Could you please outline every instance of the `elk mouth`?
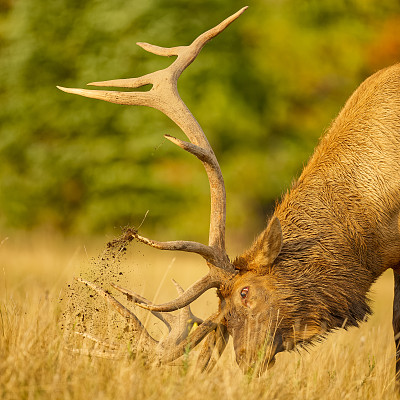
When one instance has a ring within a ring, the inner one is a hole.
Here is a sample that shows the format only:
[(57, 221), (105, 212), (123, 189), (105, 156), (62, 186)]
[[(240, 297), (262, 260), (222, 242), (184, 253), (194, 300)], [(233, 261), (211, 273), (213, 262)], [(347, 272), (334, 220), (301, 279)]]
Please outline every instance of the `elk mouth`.
[(236, 361), (239, 366), (244, 374), (249, 375), (260, 377), (266, 370), (274, 367), (276, 354), (278, 353), (278, 346), (274, 344), (269, 345), (265, 346), (256, 353), (249, 354), (244, 350), (237, 352), (236, 357)]

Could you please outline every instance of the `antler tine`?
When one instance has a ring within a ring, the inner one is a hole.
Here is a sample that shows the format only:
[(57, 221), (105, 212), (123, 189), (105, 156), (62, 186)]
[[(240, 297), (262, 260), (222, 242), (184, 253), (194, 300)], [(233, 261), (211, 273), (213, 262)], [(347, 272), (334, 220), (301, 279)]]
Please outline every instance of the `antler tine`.
[(125, 99), (128, 97), (133, 104), (151, 107), (152, 102), (152, 98), (148, 92), (121, 92), (121, 96), (119, 96), (119, 92), (114, 92), (99, 90), (92, 90), (82, 89), (68, 88), (57, 86), (57, 88), (67, 93), (76, 94), (81, 96), (88, 97), (95, 99), (103, 100), (109, 102), (117, 104), (127, 104)]
[[(203, 323), (203, 320), (194, 315), (191, 310), (189, 304), (192, 302), (188, 300), (186, 306), (176, 306), (172, 309), (165, 310), (165, 305), (156, 305), (145, 298), (130, 290), (113, 283), (109, 284), (115, 289), (125, 295), (128, 301), (132, 301), (140, 307), (144, 309), (148, 310), (156, 317), (166, 324), (170, 332), (173, 324), (174, 324), (175, 316), (168, 314), (161, 314), (179, 309), (186, 308), (187, 314), (184, 318), (191, 321), (191, 326), (196, 323), (199, 324)], [(181, 287), (176, 281), (172, 279), (173, 282), (180, 296), (184, 295), (184, 291)], [(154, 309), (157, 309), (162, 308), (162, 310), (158, 311), (154, 311)]]
[[(220, 33), (244, 12), (247, 6), (240, 10), (213, 28), (200, 35), (188, 46), (183, 46), (168, 48), (160, 47), (145, 43), (137, 43), (145, 50), (161, 56), (169, 56), (174, 55), (178, 58), (167, 68), (137, 78), (95, 82), (91, 85), (137, 88), (151, 83), (152, 87), (148, 92), (122, 92), (59, 88), (66, 92), (103, 100), (119, 104), (140, 105), (152, 107), (161, 111), (179, 126), (189, 139), (192, 144), (199, 147), (204, 156), (198, 156), (199, 151), (183, 147), (175, 141), (171, 140), (198, 157), (202, 161), (209, 178), (211, 201), (209, 241), (209, 247), (218, 253), (218, 257), (207, 255), (206, 260), (213, 266), (233, 274), (233, 267), (229, 264), (225, 248), (226, 195), (223, 177), (216, 157), (201, 127), (180, 97), (177, 88), (177, 81), (182, 72), (192, 63), (206, 43)], [(197, 252), (204, 257), (204, 244), (193, 249), (178, 249), (180, 250)], [(158, 248), (176, 250), (176, 245)]]
[[(205, 44), (224, 30), (248, 8), (247, 5), (214, 27), (200, 35), (188, 46), (181, 46), (168, 48), (156, 46), (148, 43), (138, 42), (137, 44), (145, 50), (154, 54), (162, 56), (178, 56), (178, 59), (175, 61), (176, 81), (180, 75), (195, 59)], [(192, 51), (187, 51), (189, 49)]]
[(224, 317), (223, 313), (218, 312), (214, 314), (208, 318), (195, 330), (184, 340), (174, 346), (170, 346), (160, 357), (160, 362), (167, 363), (173, 361), (183, 355), (183, 354), (187, 348), (192, 349), (197, 345), (211, 332), (216, 329)]
[(229, 339), (229, 335), (226, 327), (222, 324), (218, 324), (218, 326), (212, 331), (208, 335), (204, 343), (201, 351), (197, 360), (197, 367), (202, 371), (206, 371), (208, 372), (212, 370), (225, 349)]
[(195, 49), (194, 57), (190, 61), (186, 61), (184, 69), (195, 59), (197, 55), (207, 42), (216, 36), (220, 33), (236, 19), (249, 7), (245, 6), (234, 14), (230, 16), (213, 28), (205, 32), (199, 36), (194, 40), (190, 46), (180, 46), (167, 48), (161, 47), (146, 43), (141, 42), (136, 43), (145, 50), (154, 54), (162, 56), (177, 56), (181, 55), (184, 51), (186, 47), (191, 47)]
[(199, 297), (208, 290), (212, 288), (217, 288), (221, 285), (221, 280), (212, 276), (211, 274), (207, 274), (192, 285), (181, 295), (177, 298), (169, 302), (163, 304), (157, 305), (150, 305), (140, 304), (141, 307), (152, 311), (167, 312), (173, 311), (182, 308), (191, 303)]
[(156, 342), (149, 334), (135, 314), (125, 307), (112, 296), (104, 290), (98, 286), (93, 283), (79, 277), (74, 279), (91, 288), (95, 291), (101, 296), (106, 299), (107, 302), (115, 308), (117, 312), (127, 319), (127, 321), (133, 325), (135, 331), (139, 332), (141, 336), (139, 342), (143, 341), (145, 346), (154, 345)]
[[(188, 312), (188, 316), (193, 323), (194, 324), (200, 324), (204, 322), (202, 319), (194, 315), (191, 310), (190, 306), (187, 307)], [(172, 280), (172, 281), (175, 286), (177, 290), (179, 295), (183, 295), (184, 293), (184, 292), (183, 288), (179, 285), (180, 284), (173, 279)]]
[(181, 240), (177, 241), (169, 241), (165, 242), (157, 241), (139, 235), (137, 231), (129, 228), (125, 235), (126, 238), (133, 238), (137, 240), (142, 243), (154, 248), (161, 250), (178, 251), (191, 252), (195, 253), (201, 256), (208, 262), (213, 265), (224, 265), (225, 258), (221, 257), (220, 252), (213, 248), (197, 242), (191, 241), (185, 241)]
[[(177, 338), (176, 343), (180, 342), (186, 338), (191, 330), (195, 325), (201, 325), (204, 321), (200, 318), (194, 315), (191, 309), (190, 304), (181, 309), (177, 317), (178, 324), (176, 329), (177, 333)], [(183, 295), (184, 291), (183, 289), (173, 278), (172, 281), (175, 286), (177, 290), (179, 295)]]
[(112, 283), (113, 287), (126, 295), (128, 299), (135, 301), (136, 304), (142, 308), (150, 311), (165, 312), (175, 311), (184, 307), (196, 300), (199, 296), (209, 289), (219, 287), (221, 280), (209, 273), (197, 281), (174, 300), (160, 305), (156, 305), (144, 299), (145, 301), (134, 293), (126, 289), (120, 287)]
[[(164, 353), (172, 347), (174, 347), (186, 339), (195, 324), (201, 325), (204, 321), (193, 314), (189, 304), (179, 310), (179, 314), (175, 315), (168, 314), (171, 321), (171, 329), (169, 333), (165, 338), (161, 339), (157, 347), (160, 360), (164, 355)], [(184, 292), (182, 288), (176, 281), (172, 279), (172, 283), (173, 282), (177, 290), (179, 295), (182, 295)]]
[[(110, 283), (112, 287), (120, 292), (125, 295), (128, 301), (131, 301), (140, 306), (143, 304), (154, 304), (142, 296), (127, 289), (123, 288), (116, 284)], [(169, 331), (171, 331), (173, 322), (174, 316), (169, 314), (163, 314), (159, 312), (155, 311), (151, 311), (152, 314), (166, 325)]]
[(178, 146), (184, 150), (194, 155), (201, 161), (208, 164), (214, 168), (218, 168), (218, 166), (214, 164), (216, 160), (209, 151), (206, 150), (201, 147), (188, 142), (186, 142), (169, 135), (164, 135), (165, 138)]

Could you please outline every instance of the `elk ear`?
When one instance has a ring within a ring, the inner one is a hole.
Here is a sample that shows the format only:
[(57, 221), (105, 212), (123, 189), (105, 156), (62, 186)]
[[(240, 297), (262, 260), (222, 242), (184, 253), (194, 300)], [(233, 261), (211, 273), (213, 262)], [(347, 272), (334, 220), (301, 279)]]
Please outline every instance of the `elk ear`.
[(249, 250), (240, 256), (233, 262), (235, 269), (243, 271), (247, 271), (252, 270), (262, 274), (271, 266), (281, 251), (283, 239), (281, 225), (279, 219), (275, 216), (273, 216), (267, 227), (258, 237)]
[(264, 232), (261, 234), (256, 243), (253, 263), (258, 267), (255, 268), (263, 270), (270, 267), (278, 256), (282, 248), (283, 239), (281, 225), (279, 219), (275, 216), (273, 216)]

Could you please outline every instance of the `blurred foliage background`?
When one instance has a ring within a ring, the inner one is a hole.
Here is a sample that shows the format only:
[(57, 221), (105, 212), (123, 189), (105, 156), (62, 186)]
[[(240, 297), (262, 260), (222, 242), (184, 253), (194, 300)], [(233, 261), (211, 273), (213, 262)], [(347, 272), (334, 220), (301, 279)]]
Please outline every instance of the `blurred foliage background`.
[(167, 47), (191, 43), (194, 38), (243, 6), (250, 5), (249, 9), (221, 35), (206, 45), (199, 57), (182, 76), (179, 83), (180, 94), (204, 129), (219, 159), (226, 183), (228, 204), (227, 229), (235, 240), (254, 234), (264, 226), (266, 215), (272, 212), (275, 202), (300, 172), (320, 137), (354, 89), (369, 75), (400, 60), (400, 2), (395, 0), (251, 0), (247, 2), (224, 0), (147, 0), (137, 1), (113, 0), (0, 0), (0, 231), (48, 229), (70, 234), (90, 234), (119, 233), (119, 226), (139, 225), (150, 210), (140, 231), (159, 240), (179, 238), (207, 241), (209, 204), (208, 182), (201, 163), (163, 138), (163, 133), (185, 138), (176, 126), (156, 110), (116, 105), (66, 94), (56, 89), (56, 85), (82, 87), (88, 82), (138, 76), (167, 66), (172, 60), (146, 53), (134, 44), (139, 40)]

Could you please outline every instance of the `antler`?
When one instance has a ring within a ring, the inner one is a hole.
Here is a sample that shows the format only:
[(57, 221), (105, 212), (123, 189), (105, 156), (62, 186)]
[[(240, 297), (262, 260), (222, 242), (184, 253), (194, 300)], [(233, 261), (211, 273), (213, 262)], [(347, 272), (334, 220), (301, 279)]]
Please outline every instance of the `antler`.
[[(215, 364), (215, 360), (211, 358), (211, 354), (214, 348), (221, 353), (227, 341), (227, 338), (222, 344), (221, 340), (216, 343), (214, 338), (221, 336), (220, 331), (226, 329), (219, 324), (223, 318), (223, 314), (217, 313), (204, 321), (192, 314), (189, 304), (181, 309), (178, 315), (164, 314), (152, 311), (152, 314), (162, 321), (167, 327), (169, 331), (168, 335), (159, 341), (155, 340), (149, 333), (134, 313), (127, 308), (114, 298), (111, 294), (95, 284), (81, 278), (76, 278), (77, 281), (82, 283), (92, 289), (101, 296), (120, 314), (124, 317), (138, 336), (135, 346), (135, 352), (144, 353), (152, 363), (166, 363), (174, 361), (185, 353), (188, 348), (192, 349), (206, 336), (211, 332), (215, 332), (211, 337), (211, 347), (208, 340), (201, 353), (199, 358), (198, 365), (203, 369), (212, 369)], [(88, 352), (83, 349), (74, 349), (74, 352), (82, 354), (96, 355), (109, 358), (117, 358), (118, 354), (118, 346), (104, 341), (95, 337), (89, 333), (85, 333), (75, 332), (109, 349), (108, 351), (96, 352)], [(125, 294), (128, 300), (138, 303), (151, 304), (147, 299), (117, 285), (111, 285), (117, 290)], [(177, 282), (173, 281), (179, 294), (183, 294), (183, 290)], [(199, 327), (192, 332), (192, 328), (196, 323)]]
[(162, 56), (177, 56), (176, 60), (167, 68), (137, 78), (121, 79), (98, 82), (93, 82), (89, 85), (98, 86), (136, 88), (146, 85), (152, 85), (151, 89), (146, 92), (132, 91), (128, 92), (76, 89), (58, 87), (63, 91), (87, 97), (119, 104), (148, 106), (160, 110), (179, 126), (189, 139), (191, 143), (166, 135), (167, 139), (198, 158), (203, 164), (209, 179), (211, 202), (209, 238), (208, 246), (200, 243), (189, 241), (180, 241), (158, 242), (141, 236), (134, 230), (129, 230), (126, 234), (139, 241), (153, 247), (163, 250), (176, 250), (197, 253), (205, 259), (210, 269), (209, 273), (193, 285), (176, 299), (166, 304), (156, 305), (135, 300), (143, 307), (153, 311), (170, 311), (185, 307), (210, 288), (218, 288), (235, 274), (235, 270), (229, 260), (225, 247), (226, 195), (222, 173), (215, 155), (200, 125), (180, 97), (177, 88), (177, 81), (181, 74), (195, 59), (205, 44), (220, 33), (244, 12), (248, 7), (244, 7), (240, 10), (216, 26), (197, 37), (190, 45), (167, 48), (160, 47), (145, 43), (136, 43), (143, 49), (154, 54)]

